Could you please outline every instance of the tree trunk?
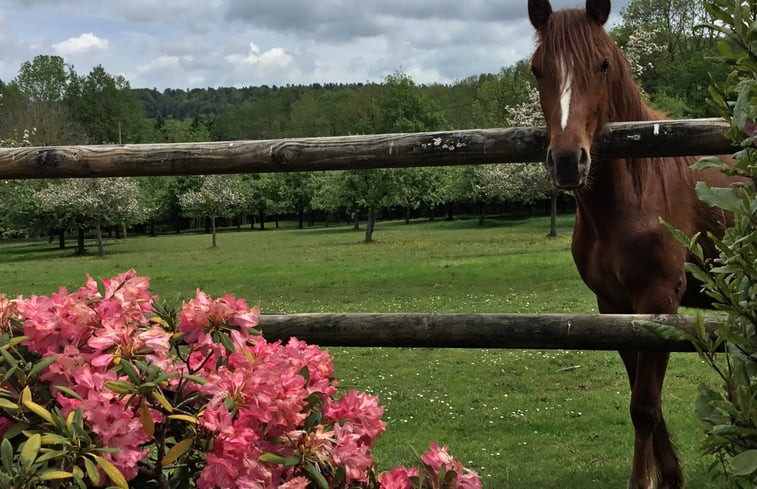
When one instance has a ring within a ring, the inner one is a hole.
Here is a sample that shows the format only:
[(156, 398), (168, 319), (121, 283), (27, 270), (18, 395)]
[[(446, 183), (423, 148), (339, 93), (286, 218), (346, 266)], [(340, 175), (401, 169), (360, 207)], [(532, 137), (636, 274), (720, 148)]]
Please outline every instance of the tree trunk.
[(65, 231), (62, 227), (57, 230), (58, 237), (59, 249), (65, 249)]
[(212, 248), (216, 248), (217, 247), (216, 238), (216, 217), (217, 216), (213, 215), (210, 217), (210, 221), (212, 236)]
[(251, 231), (254, 230), (255, 222), (255, 216), (256, 215), (252, 214), (248, 217), (250, 217), (250, 229)]
[(369, 208), (367, 216), (365, 236), (364, 243), (370, 243), (373, 241), (372, 238), (373, 233), (375, 224), (375, 214), (373, 208)]
[(557, 196), (558, 198), (557, 192), (553, 191), (551, 195), (550, 218), (550, 231), (548, 235), (550, 237), (557, 237), (557, 227), (556, 223), (557, 211)]
[(411, 208), (409, 205), (405, 207), (405, 224), (409, 224), (411, 219)]
[(301, 207), (298, 211), (298, 229), (303, 229), (304, 225), (304, 209), (302, 208)]
[(77, 228), (77, 249), (75, 254), (81, 256), (86, 255), (85, 242), (85, 230), (82, 228)]
[(479, 205), (479, 213), (478, 224), (479, 226), (483, 226), (485, 218), (485, 213), (486, 207), (484, 203), (480, 202)]
[(127, 239), (127, 227), (125, 222), (122, 222), (121, 225), (123, 239)]
[(353, 217), (352, 222), (353, 220), (353, 229), (355, 230), (359, 230), (360, 228), (360, 223), (359, 216), (358, 212), (355, 212), (352, 217)]
[(149, 225), (149, 233), (151, 237), (155, 237), (155, 224), (154, 220), (150, 220)]
[(98, 252), (98, 256), (104, 256), (104, 250), (103, 241), (100, 222), (98, 221), (96, 224), (96, 237)]

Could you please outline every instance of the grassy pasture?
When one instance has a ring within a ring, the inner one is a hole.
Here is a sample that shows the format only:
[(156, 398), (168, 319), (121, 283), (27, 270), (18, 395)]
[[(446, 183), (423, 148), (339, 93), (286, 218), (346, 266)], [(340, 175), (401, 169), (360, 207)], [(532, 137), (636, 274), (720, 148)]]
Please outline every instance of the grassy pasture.
[[(361, 232), (338, 226), (298, 230), (286, 225), (280, 230), (227, 232), (218, 235), (219, 249), (210, 249), (210, 236), (198, 234), (130, 238), (122, 241), (106, 241), (106, 257), (72, 257), (72, 250), (57, 250), (53, 244), (28, 242), (0, 244), (0, 291), (10, 295), (48, 294), (64, 284), (70, 290), (83, 284), (86, 271), (97, 278), (111, 276), (132, 267), (151, 278), (152, 291), (175, 304), (192, 296), (197, 286), (214, 297), (229, 292), (260, 306), (262, 313), (327, 312), (487, 312), (520, 313), (597, 312), (593, 297), (583, 285), (569, 256), (571, 217), (562, 216), (559, 223), (561, 237), (545, 238), (549, 223), (543, 218), (519, 220), (490, 220), (480, 228), (474, 219), (450, 222), (378, 223), (374, 244), (363, 245)], [(592, 488), (625, 487), (632, 451), (632, 426), (627, 412), (629, 391), (622, 364), (614, 352), (437, 349), (331, 348), (337, 375), (345, 389), (355, 388), (379, 395), (386, 408), (387, 432), (378, 440), (375, 451), (380, 467), (414, 463), (413, 451), (422, 452), (431, 440), (450, 445), (450, 451), (482, 476), (486, 488)], [(664, 412), (677, 442), (691, 488), (717, 487), (705, 473), (709, 461), (698, 454), (701, 430), (692, 411), (697, 384), (715, 381), (694, 354), (673, 354), (664, 394)]]

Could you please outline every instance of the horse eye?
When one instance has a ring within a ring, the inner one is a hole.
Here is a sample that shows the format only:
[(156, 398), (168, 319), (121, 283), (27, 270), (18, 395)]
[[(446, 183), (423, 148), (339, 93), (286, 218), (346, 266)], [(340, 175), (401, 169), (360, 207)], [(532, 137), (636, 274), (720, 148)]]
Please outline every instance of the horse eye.
[(603, 73), (606, 73), (609, 67), (609, 61), (608, 59), (604, 59), (599, 68), (599, 71)]
[(541, 74), (539, 70), (536, 66), (532, 65), (531, 66), (531, 71), (533, 75), (537, 78), (540, 78)]

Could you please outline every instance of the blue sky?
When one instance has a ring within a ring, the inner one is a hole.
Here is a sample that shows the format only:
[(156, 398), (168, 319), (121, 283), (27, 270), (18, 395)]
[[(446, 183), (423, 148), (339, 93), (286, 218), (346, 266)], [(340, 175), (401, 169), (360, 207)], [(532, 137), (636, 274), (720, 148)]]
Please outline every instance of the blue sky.
[[(399, 70), (410, 75), (418, 83), (447, 83), (481, 73), (492, 73), (532, 54), (533, 37), (526, 11), (526, 0), (247, 0), (0, 0), (0, 80), (9, 81), (16, 77), (20, 64), (39, 54), (61, 55), (81, 76), (100, 63), (108, 73), (124, 75), (134, 88), (183, 88), (381, 81), (386, 75)], [(582, 6), (581, 0), (552, 0), (554, 8)], [(618, 20), (618, 9), (629, 0), (616, 2), (611, 23)]]

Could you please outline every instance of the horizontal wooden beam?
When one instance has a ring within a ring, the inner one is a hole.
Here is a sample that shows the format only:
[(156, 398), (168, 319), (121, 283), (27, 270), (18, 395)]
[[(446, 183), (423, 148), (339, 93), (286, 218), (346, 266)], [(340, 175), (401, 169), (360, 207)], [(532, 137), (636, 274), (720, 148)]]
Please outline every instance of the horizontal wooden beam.
[[(325, 346), (364, 347), (503, 348), (536, 349), (674, 351), (681, 352), (695, 351), (690, 342), (665, 340), (635, 322), (646, 320), (672, 325), (693, 335), (695, 330), (695, 318), (675, 315), (576, 315), (562, 314), (540, 315), (510, 314), (415, 314), (320, 313), (316, 314), (260, 315), (260, 326), (266, 340), (287, 340), (293, 336), (310, 343)], [(712, 333), (722, 318), (708, 317), (707, 326)]]
[[(315, 138), (195, 143), (0, 148), (0, 179), (11, 179), (111, 177), (283, 172), (457, 165), (543, 161), (546, 150), (545, 128), (516, 128)], [(729, 128), (728, 123), (720, 119), (697, 119), (608, 124), (598, 136), (595, 152), (607, 158), (627, 157), (724, 154), (731, 153), (733, 149), (725, 136)]]

